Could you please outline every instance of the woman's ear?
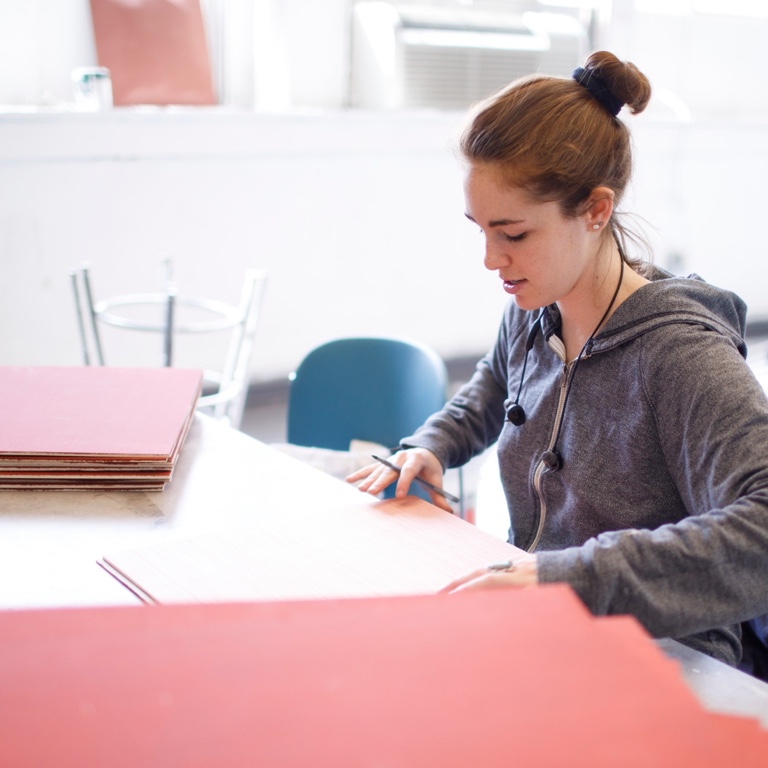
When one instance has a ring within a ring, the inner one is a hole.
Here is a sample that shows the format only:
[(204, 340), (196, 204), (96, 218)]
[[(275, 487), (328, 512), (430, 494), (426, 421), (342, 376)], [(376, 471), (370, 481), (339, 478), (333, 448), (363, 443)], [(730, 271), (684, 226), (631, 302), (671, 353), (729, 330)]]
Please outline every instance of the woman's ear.
[(597, 230), (602, 229), (608, 222), (613, 212), (614, 199), (615, 195), (614, 191), (606, 187), (597, 187), (591, 194), (587, 205), (586, 218), (587, 224), (590, 229)]

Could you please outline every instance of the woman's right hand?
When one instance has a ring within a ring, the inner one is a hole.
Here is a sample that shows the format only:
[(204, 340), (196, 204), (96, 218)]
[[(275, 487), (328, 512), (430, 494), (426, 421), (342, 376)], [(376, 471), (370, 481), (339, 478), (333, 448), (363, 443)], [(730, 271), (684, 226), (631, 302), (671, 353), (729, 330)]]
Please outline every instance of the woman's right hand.
[[(438, 487), (442, 488), (443, 472), (442, 464), (432, 452), (423, 448), (412, 448), (394, 453), (388, 460), (401, 468), (400, 474), (377, 461), (345, 477), (348, 483), (359, 483), (358, 489), (377, 496), (397, 479), (396, 498), (402, 498), (406, 496), (412, 483), (417, 476)], [(446, 499), (441, 495), (428, 491), (433, 504), (449, 512), (453, 511)]]

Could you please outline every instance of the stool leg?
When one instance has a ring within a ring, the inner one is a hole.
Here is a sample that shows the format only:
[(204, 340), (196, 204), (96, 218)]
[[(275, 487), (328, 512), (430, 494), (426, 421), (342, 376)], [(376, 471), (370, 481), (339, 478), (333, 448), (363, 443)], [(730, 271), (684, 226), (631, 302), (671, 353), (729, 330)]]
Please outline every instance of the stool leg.
[(174, 321), (175, 301), (175, 291), (169, 287), (166, 303), (166, 311), (164, 337), (163, 363), (165, 367), (172, 367), (173, 342)]
[(83, 353), (84, 363), (86, 366), (90, 366), (90, 357), (83, 316), (83, 310), (78, 280), (78, 272), (73, 270), (70, 275), (74, 298), (77, 317), (78, 329)]
[(88, 307), (91, 326), (93, 336), (97, 365), (104, 365), (104, 360), (98, 326), (98, 321), (93, 299), (89, 275), (89, 271), (87, 267), (81, 268), (81, 275)]

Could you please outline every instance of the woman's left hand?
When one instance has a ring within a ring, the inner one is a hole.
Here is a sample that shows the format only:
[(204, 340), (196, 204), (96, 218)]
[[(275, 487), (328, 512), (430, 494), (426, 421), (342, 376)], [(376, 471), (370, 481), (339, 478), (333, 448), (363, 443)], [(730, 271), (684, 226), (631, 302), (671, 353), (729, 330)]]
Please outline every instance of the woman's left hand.
[(450, 593), (473, 589), (519, 588), (534, 585), (538, 583), (536, 555), (528, 554), (507, 563), (498, 563), (477, 569), (458, 578), (438, 591), (440, 593)]

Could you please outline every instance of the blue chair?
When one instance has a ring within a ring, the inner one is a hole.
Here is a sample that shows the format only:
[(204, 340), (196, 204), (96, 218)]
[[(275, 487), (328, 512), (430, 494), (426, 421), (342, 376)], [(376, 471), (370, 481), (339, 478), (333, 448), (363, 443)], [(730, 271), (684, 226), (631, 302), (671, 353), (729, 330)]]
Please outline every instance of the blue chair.
[[(431, 349), (417, 342), (390, 338), (341, 338), (322, 344), (309, 353), (291, 376), (288, 404), (287, 440), (290, 444), (348, 451), (352, 440), (364, 440), (395, 448), (401, 438), (413, 433), (429, 416), (443, 407), (447, 396), (448, 375), (444, 361)], [(423, 495), (415, 484), (411, 487), (414, 495)], [(391, 498), (395, 490), (392, 485), (384, 495)]]

